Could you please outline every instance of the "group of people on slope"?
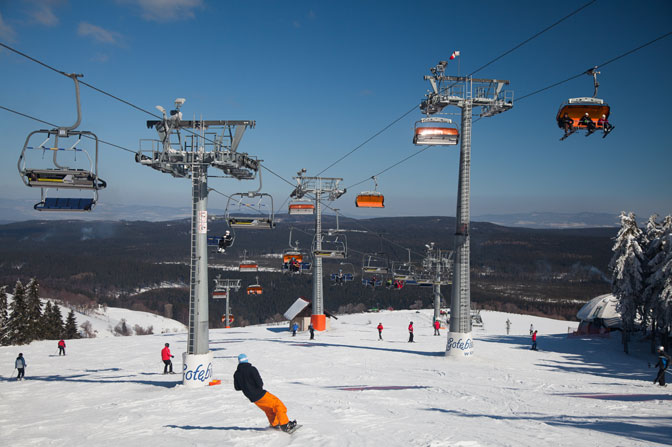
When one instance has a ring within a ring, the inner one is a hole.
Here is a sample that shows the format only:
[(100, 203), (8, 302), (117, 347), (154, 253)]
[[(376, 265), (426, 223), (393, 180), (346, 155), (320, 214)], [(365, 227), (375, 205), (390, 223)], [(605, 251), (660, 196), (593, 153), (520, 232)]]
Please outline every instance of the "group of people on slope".
[[(408, 326), (409, 338), (408, 342), (413, 344), (414, 340), (414, 328), (412, 320)], [(437, 318), (432, 325), (434, 329), (434, 336), (440, 335), (440, 322)], [(379, 337), (379, 341), (383, 340), (382, 333), (384, 327), (380, 321), (377, 327)]]

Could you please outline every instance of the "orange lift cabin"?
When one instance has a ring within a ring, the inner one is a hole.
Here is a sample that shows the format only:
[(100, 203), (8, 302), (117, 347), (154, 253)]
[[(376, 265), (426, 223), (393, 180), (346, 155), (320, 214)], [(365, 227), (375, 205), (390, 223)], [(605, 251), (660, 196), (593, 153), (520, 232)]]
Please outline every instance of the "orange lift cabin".
[(263, 291), (263, 289), (261, 285), (260, 285), (258, 281), (258, 277), (256, 277), (256, 283), (247, 286), (246, 291), (247, 295), (262, 295)]
[(459, 141), (459, 132), (456, 126), (452, 125), (452, 120), (446, 118), (436, 117), (426, 117), (415, 123), (415, 129), (413, 141), (414, 145), (457, 145)]
[(592, 130), (589, 129), (589, 135), (596, 130), (605, 130), (605, 137), (614, 126), (608, 125), (609, 129), (605, 129), (604, 121), (609, 119), (610, 111), (610, 106), (603, 100), (596, 97), (598, 92), (599, 83), (596, 76), (601, 73), (597, 70), (597, 66), (586, 71), (585, 74), (593, 77), (594, 85), (594, 93), (592, 97), (586, 97), (570, 98), (562, 104), (556, 116), (556, 121), (559, 128), (564, 129), (566, 120), (571, 126), (571, 130), (567, 129), (565, 135), (561, 140), (563, 140), (573, 133), (578, 129), (584, 129), (588, 128), (587, 123), (580, 123), (581, 119), (587, 115), (594, 125)]
[(374, 181), (375, 185), (374, 191), (370, 191), (362, 192), (357, 195), (355, 203), (356, 207), (371, 208), (384, 208), (384, 198), (383, 194), (377, 191), (377, 180), (375, 176), (371, 177)]

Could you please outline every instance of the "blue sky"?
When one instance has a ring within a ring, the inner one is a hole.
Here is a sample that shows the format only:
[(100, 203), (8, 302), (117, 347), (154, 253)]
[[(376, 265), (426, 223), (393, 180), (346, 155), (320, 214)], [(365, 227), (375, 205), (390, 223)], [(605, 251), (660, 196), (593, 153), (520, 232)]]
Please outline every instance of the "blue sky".
[[(580, 7), (588, 1), (547, 2), (527, 1), (502, 2), (282, 1), (240, 2), (205, 0), (0, 1), (0, 41), (58, 69), (84, 74), (84, 81), (148, 110), (159, 104), (169, 109), (176, 97), (185, 97), (184, 116), (208, 119), (253, 119), (258, 125), (245, 134), (240, 150), (260, 157), (269, 168), (289, 181), (301, 167), (314, 175), (419, 104), (429, 85), (423, 78), (429, 68), (459, 49), (461, 75), (475, 70)], [(562, 143), (554, 119), (559, 106), (567, 97), (592, 96), (592, 80), (587, 75), (521, 101), (517, 98), (598, 65), (672, 30), (672, 4), (668, 1), (633, 2), (599, 0), (474, 76), (510, 80), (515, 96), (513, 110), (475, 123), (472, 139), (472, 215), (541, 211), (562, 212), (608, 212), (633, 211), (642, 216), (672, 213), (672, 149), (669, 135), (672, 63), (672, 35), (601, 69), (599, 96), (612, 105), (611, 121), (617, 127), (609, 137), (574, 135)], [(455, 215), (459, 148), (432, 148), (378, 177), (380, 191), (385, 194), (386, 207), (379, 215)], [(0, 52), (0, 105), (62, 126), (75, 122), (74, 95), (71, 80), (2, 48)], [(100, 195), (100, 203), (189, 206), (190, 183), (136, 164), (131, 153), (101, 145), (99, 174), (109, 185)], [(414, 122), (422, 116), (417, 109), (324, 174), (344, 178), (343, 186), (356, 184), (417, 151), (411, 140)], [(139, 139), (156, 137), (144, 124), (149, 116), (82, 85), (83, 130), (91, 130), (104, 140), (137, 151)], [(0, 109), (3, 140), (0, 184), (1, 198), (39, 198), (39, 191), (23, 186), (15, 166), (27, 133), (46, 126)], [(352, 188), (334, 205), (351, 217), (372, 215), (354, 207), (355, 193), (374, 187), (371, 181)], [(264, 171), (264, 190), (274, 195), (277, 207), (292, 191), (288, 184)], [(209, 185), (227, 194), (255, 189), (255, 184), (213, 178)], [(224, 208), (225, 198), (211, 194), (210, 208)], [(452, 61), (447, 71), (457, 75), (457, 63)]]

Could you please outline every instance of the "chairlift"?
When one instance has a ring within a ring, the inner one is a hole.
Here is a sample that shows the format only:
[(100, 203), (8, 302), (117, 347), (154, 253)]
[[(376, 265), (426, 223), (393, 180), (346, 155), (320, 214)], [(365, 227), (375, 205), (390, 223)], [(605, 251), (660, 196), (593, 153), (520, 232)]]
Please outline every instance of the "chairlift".
[(415, 267), (412, 263), (408, 262), (393, 262), (391, 268), (392, 266), (392, 273), (393, 279), (400, 281), (406, 281), (414, 279), (415, 273)]
[[(588, 129), (589, 131), (586, 136), (590, 135), (596, 130), (605, 130), (604, 122), (609, 118), (610, 112), (610, 106), (602, 99), (596, 97), (598, 91), (599, 83), (596, 76), (601, 72), (596, 71), (595, 68), (587, 70), (585, 74), (592, 76), (594, 81), (594, 93), (592, 97), (584, 97), (570, 98), (562, 104), (556, 116), (556, 121), (559, 128), (565, 130), (565, 120), (570, 125), (565, 135), (560, 139), (563, 140), (578, 129)], [(587, 115), (592, 122), (592, 125), (580, 121)], [(608, 129), (604, 132), (604, 137), (610, 132), (613, 126), (607, 125)], [(565, 113), (569, 119), (565, 118)]]
[(315, 204), (308, 200), (296, 200), (289, 203), (288, 213), (291, 215), (313, 215), (315, 211)]
[[(41, 201), (34, 205), (34, 209), (41, 211), (91, 211), (98, 201), (98, 191), (106, 187), (106, 182), (98, 177), (98, 137), (90, 131), (75, 131), (81, 121), (81, 110), (78, 78), (82, 75), (70, 74), (69, 77), (74, 80), (77, 106), (77, 120), (72, 126), (55, 128), (50, 130), (35, 130), (26, 137), (17, 165), (20, 176), (26, 186), (41, 188)], [(93, 198), (71, 197), (46, 197), (49, 189), (60, 189), (92, 191)], [(83, 137), (94, 142), (93, 149), (93, 158), (87, 149), (79, 147)], [(52, 157), (44, 157), (48, 150)], [(33, 137), (39, 137), (36, 143)]]
[(372, 288), (381, 287), (382, 287), (383, 283), (382, 279), (379, 278), (375, 276), (374, 276), (370, 278), (362, 278), (362, 285), (366, 287), (367, 286), (371, 286)]
[[(226, 318), (226, 314), (222, 314), (221, 321), (221, 322), (226, 324), (227, 323)], [(230, 313), (228, 322), (229, 324), (234, 322), (234, 316), (231, 314)]]
[(459, 140), (459, 132), (456, 126), (452, 124), (452, 120), (445, 118), (432, 116), (423, 118), (415, 123), (415, 129), (413, 141), (414, 145), (457, 145)]
[(356, 207), (373, 208), (384, 208), (384, 198), (383, 194), (377, 191), (377, 185), (378, 187), (376, 176), (370, 177), (374, 180), (375, 186), (374, 191), (368, 191), (362, 192), (356, 196), (356, 202), (355, 200)]
[(313, 247), (312, 252), (315, 257), (328, 258), (343, 259), (347, 257), (347, 239), (345, 235), (346, 234), (338, 233), (332, 236), (326, 237), (322, 234), (321, 247), (319, 250), (317, 247), (317, 241), (316, 236), (313, 240)]
[(390, 272), (388, 256), (383, 253), (369, 253), (363, 255), (362, 266), (362, 273), (387, 274)]
[[(259, 187), (256, 191), (252, 191), (245, 193), (235, 193), (228, 197), (225, 214), (228, 222), (231, 228), (263, 229), (271, 229), (275, 228), (273, 198), (269, 193), (260, 193), (262, 186), (262, 179), (259, 170)], [(241, 215), (233, 216), (234, 207)]]
[(243, 250), (243, 259), (239, 264), (239, 271), (242, 272), (258, 272), (258, 264), (256, 261), (247, 259), (246, 254), (247, 250)]
[(351, 263), (347, 263), (341, 262), (340, 264), (344, 266), (349, 265), (351, 272), (344, 272), (344, 269), (339, 269), (337, 273), (332, 273), (330, 276), (331, 282), (332, 280), (333, 285), (343, 285), (344, 283), (353, 281), (355, 275), (354, 271), (354, 267)]
[(289, 238), (289, 248), (283, 252), (283, 256), (282, 271), (299, 274), (304, 271), (310, 271), (313, 264), (304, 260), (304, 253), (298, 249), (298, 244), (299, 244), (298, 240), (292, 244), (293, 227), (290, 227)]
[(207, 236), (207, 246), (217, 247), (217, 253), (225, 253), (226, 249), (232, 246), (235, 240), (235, 236), (229, 229), (221, 236)]
[(263, 289), (261, 285), (259, 284), (258, 279), (258, 275), (256, 278), (256, 283), (247, 286), (246, 291), (247, 295), (262, 295), (263, 293)]

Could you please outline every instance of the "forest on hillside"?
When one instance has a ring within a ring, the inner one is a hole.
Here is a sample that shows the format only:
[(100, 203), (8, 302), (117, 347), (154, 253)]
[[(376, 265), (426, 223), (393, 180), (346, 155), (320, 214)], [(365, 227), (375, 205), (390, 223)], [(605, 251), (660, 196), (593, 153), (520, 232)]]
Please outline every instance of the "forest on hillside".
[[(103, 304), (163, 314), (172, 307), (172, 316), (183, 323), (188, 320), (189, 282), (189, 221), (148, 222), (68, 221), (19, 222), (0, 226), (0, 285), (13, 286), (19, 280), (39, 279), (43, 296), (81, 307)], [(471, 287), (472, 307), (573, 319), (582, 303), (599, 294), (609, 292), (608, 267), (616, 228), (560, 230), (536, 230), (504, 227), (475, 221), (471, 226)], [(391, 308), (430, 307), (433, 301), (431, 289), (407, 286), (400, 289), (362, 287), (361, 281), (362, 262), (367, 253), (384, 253), (390, 262), (407, 262), (409, 248), (412, 262), (418, 263), (425, 252), (425, 244), (432, 242), (442, 249), (452, 249), (455, 219), (447, 217), (402, 217), (355, 220), (341, 218), (339, 224), (347, 241), (348, 258), (342, 261), (324, 260), (325, 310), (336, 313), (358, 308)], [(242, 290), (231, 295), (231, 308), (238, 324), (254, 324), (277, 319), (298, 296), (312, 297), (311, 274), (291, 275), (278, 272), (240, 273), (235, 268), (243, 258), (254, 259), (263, 267), (280, 269), (280, 255), (289, 248), (290, 227), (292, 243), (309, 252), (312, 243), (313, 227), (309, 219), (280, 215), (277, 229), (270, 231), (238, 230), (233, 246), (223, 254), (209, 251), (209, 278), (240, 278), (244, 286), (258, 281), (264, 291), (261, 296), (247, 295)], [(339, 269), (355, 274), (355, 281), (339, 286), (331, 283), (328, 276)], [(211, 325), (218, 328), (224, 309), (224, 300), (210, 300)], [(217, 219), (209, 223), (209, 235), (221, 235), (227, 227), (223, 220)], [(441, 287), (446, 306), (450, 301), (450, 285)], [(325, 216), (324, 228), (335, 228), (334, 216)]]

